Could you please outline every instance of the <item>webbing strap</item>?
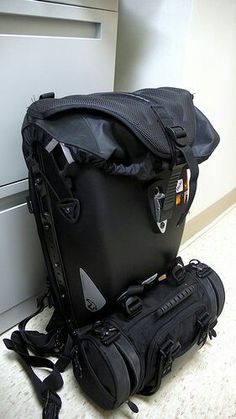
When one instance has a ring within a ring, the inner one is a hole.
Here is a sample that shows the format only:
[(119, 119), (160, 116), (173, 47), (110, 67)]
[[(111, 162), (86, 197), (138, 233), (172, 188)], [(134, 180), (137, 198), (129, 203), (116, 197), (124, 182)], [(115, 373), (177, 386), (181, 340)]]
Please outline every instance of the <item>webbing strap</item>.
[(190, 146), (186, 144), (185, 146), (181, 147), (177, 147), (177, 148), (183, 155), (184, 156), (190, 170), (189, 192), (189, 197), (185, 211), (181, 216), (177, 224), (178, 225), (179, 225), (183, 222), (185, 217), (189, 211), (195, 196), (197, 187), (197, 181), (199, 174), (199, 169), (197, 161), (193, 154), (192, 150)]
[(131, 395), (136, 393), (136, 392), (140, 385), (141, 375), (141, 367), (140, 360), (137, 354), (134, 349), (133, 345), (127, 340), (125, 336), (121, 335), (120, 335), (119, 339), (114, 343), (121, 353), (126, 360), (132, 370), (134, 381), (133, 386), (134, 387), (129, 390), (131, 391)]
[[(4, 343), (7, 349), (15, 351), (20, 358), (27, 373), (34, 387), (39, 400), (43, 406), (43, 419), (58, 419), (59, 412), (61, 407), (61, 400), (56, 392), (63, 386), (63, 380), (61, 374), (65, 369), (71, 360), (72, 344), (71, 336), (67, 335), (63, 351), (56, 363), (43, 357), (43, 355), (55, 355), (55, 345), (57, 348), (57, 330), (51, 331), (47, 334), (45, 334), (33, 331), (25, 331), (25, 327), (28, 321), (41, 312), (46, 307), (42, 301), (39, 308), (33, 315), (28, 317), (19, 324), (19, 330), (13, 332), (10, 339), (3, 339)], [(50, 374), (45, 379), (41, 380), (34, 371), (32, 367), (43, 367), (51, 370)], [(31, 355), (28, 349), (38, 355), (35, 356)]]
[[(177, 224), (178, 227), (184, 220), (191, 206), (196, 193), (197, 183), (199, 172), (198, 164), (197, 160), (194, 155), (188, 139), (187, 134), (184, 128), (180, 126), (177, 126), (168, 113), (162, 106), (157, 105), (152, 107), (153, 111), (154, 111), (163, 127), (170, 140), (172, 140), (176, 150), (180, 152), (183, 156), (189, 168), (190, 172), (189, 193), (189, 197), (188, 202), (186, 208), (184, 212), (181, 216)], [(176, 155), (175, 158), (176, 161)]]

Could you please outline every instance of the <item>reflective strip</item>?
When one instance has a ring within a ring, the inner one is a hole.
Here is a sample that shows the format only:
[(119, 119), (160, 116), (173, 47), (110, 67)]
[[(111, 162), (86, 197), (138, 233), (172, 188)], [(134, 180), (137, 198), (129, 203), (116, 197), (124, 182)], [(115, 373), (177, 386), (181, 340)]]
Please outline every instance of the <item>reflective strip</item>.
[(74, 162), (74, 160), (68, 147), (65, 146), (64, 143), (62, 143), (60, 144), (65, 157), (68, 163), (70, 164)]
[(58, 141), (53, 138), (47, 145), (45, 148), (48, 153), (51, 153), (53, 149), (57, 146), (58, 142)]

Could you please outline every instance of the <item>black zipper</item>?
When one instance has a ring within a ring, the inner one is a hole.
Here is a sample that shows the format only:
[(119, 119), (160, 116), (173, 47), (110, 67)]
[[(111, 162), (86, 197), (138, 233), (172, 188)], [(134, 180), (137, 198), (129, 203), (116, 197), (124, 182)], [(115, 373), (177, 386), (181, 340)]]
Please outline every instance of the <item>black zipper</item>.
[(128, 335), (124, 333), (123, 329), (121, 329), (117, 322), (115, 320), (111, 320), (109, 323), (113, 325), (118, 329), (120, 334), (128, 341), (133, 348), (136, 353), (138, 358), (139, 358), (140, 362), (141, 371), (140, 376), (140, 382), (136, 390), (136, 393), (140, 387), (140, 383), (142, 383), (144, 379), (145, 375), (145, 365), (143, 357), (140, 354), (135, 345), (131, 340)]
[[(105, 361), (110, 371), (111, 375), (112, 378), (113, 376), (115, 390), (119, 386), (117, 385), (117, 381), (115, 378), (116, 376), (115, 371), (109, 359), (106, 354), (107, 353), (103, 350), (104, 346), (99, 342), (99, 340), (94, 337), (90, 335), (85, 335), (81, 340), (82, 342), (87, 340), (93, 343), (94, 345), (101, 354), (102, 351), (103, 357), (104, 359), (105, 357)], [(117, 397), (113, 396), (109, 391), (110, 396), (114, 398), (114, 405), (115, 405), (117, 401)], [(104, 385), (100, 380), (99, 378), (98, 378), (101, 384), (105, 389), (107, 391), (108, 391)], [(125, 364), (125, 359), (124, 362)]]

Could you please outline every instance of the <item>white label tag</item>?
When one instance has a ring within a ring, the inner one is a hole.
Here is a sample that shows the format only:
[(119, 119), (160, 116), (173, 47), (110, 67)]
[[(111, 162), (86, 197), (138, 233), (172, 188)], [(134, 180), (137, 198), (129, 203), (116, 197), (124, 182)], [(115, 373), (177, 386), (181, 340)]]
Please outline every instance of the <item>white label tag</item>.
[(176, 193), (179, 193), (183, 191), (183, 179), (179, 179), (177, 183), (176, 189)]

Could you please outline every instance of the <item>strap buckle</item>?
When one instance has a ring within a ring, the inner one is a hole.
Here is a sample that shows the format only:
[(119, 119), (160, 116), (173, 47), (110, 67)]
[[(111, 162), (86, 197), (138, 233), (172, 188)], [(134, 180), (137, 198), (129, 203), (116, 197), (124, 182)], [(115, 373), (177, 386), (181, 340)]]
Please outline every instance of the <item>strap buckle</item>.
[(121, 306), (124, 310), (127, 315), (131, 317), (133, 317), (140, 313), (142, 311), (143, 303), (142, 305), (142, 300), (137, 295), (129, 296), (128, 297), (128, 292), (124, 292), (117, 300), (117, 301)]
[(104, 345), (108, 345), (112, 343), (116, 340), (117, 340), (120, 335), (120, 331), (115, 327), (111, 324), (101, 321), (96, 321), (93, 327), (93, 332), (98, 336), (100, 340)]
[(182, 147), (187, 145), (187, 135), (185, 129), (181, 126), (174, 126), (172, 127), (166, 127), (166, 131), (169, 135), (176, 143), (178, 146)]
[(158, 231), (156, 228), (155, 230), (163, 234), (166, 232), (168, 221), (172, 216), (176, 203), (176, 189), (178, 181), (182, 176), (182, 174), (185, 164), (179, 164), (178, 165), (174, 165), (168, 173), (168, 181), (164, 180), (164, 178), (161, 178), (153, 183), (148, 187), (148, 196), (150, 208), (155, 222), (155, 228), (157, 225)]
[(125, 309), (127, 314), (131, 317), (133, 317), (140, 313), (142, 310), (142, 300), (137, 296), (130, 296), (129, 298), (122, 303)]
[(161, 346), (160, 351), (160, 352), (164, 358), (164, 362), (162, 371), (161, 375), (162, 377), (166, 375), (170, 372), (172, 368), (173, 360), (175, 356), (181, 348), (181, 345), (179, 341), (175, 342), (171, 339), (169, 339)]
[(177, 284), (178, 285), (182, 283), (185, 278), (186, 274), (186, 269), (184, 265), (183, 261), (181, 257), (176, 257), (169, 267), (169, 271), (168, 273), (173, 277)]

